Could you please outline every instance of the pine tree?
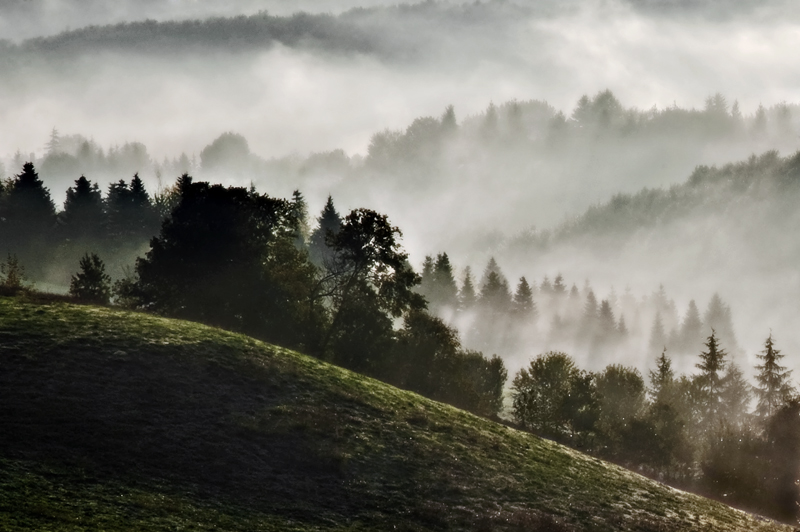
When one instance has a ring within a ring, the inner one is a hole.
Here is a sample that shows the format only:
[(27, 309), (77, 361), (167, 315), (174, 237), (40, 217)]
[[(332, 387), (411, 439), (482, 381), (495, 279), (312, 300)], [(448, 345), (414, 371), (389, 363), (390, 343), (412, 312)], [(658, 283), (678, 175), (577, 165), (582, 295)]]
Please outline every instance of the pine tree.
[(598, 333), (602, 342), (608, 341), (612, 339), (616, 336), (616, 321), (609, 301), (604, 299), (601, 303), (598, 315)]
[(764, 350), (756, 356), (764, 363), (756, 366), (758, 373), (756, 377), (757, 385), (754, 390), (758, 399), (758, 404), (756, 408), (756, 414), (764, 419), (771, 417), (779, 408), (785, 404), (788, 398), (796, 393), (795, 388), (788, 382), (792, 372), (778, 362), (784, 357), (779, 350), (775, 348), (771, 333), (766, 341)]
[(621, 339), (625, 339), (629, 335), (629, 331), (626, 324), (624, 315), (620, 315), (620, 319), (617, 328), (617, 334)]
[(442, 129), (445, 134), (449, 134), (457, 130), (457, 126), (456, 117), (453, 105), (448, 105), (441, 119), (441, 125)]
[(567, 288), (564, 282), (563, 276), (560, 272), (556, 277), (553, 284), (553, 294), (558, 297), (567, 296)]
[(464, 278), (461, 289), (459, 293), (459, 298), (460, 310), (465, 311), (471, 309), (475, 304), (477, 299), (471, 272), (471, 268), (467, 266), (464, 273)]
[(311, 261), (318, 266), (324, 266), (326, 260), (330, 260), (331, 254), (331, 250), (328, 244), (330, 238), (336, 235), (342, 226), (342, 218), (336, 210), (331, 196), (328, 196), (327, 201), (317, 220), (317, 228), (310, 234), (309, 255)]
[(0, 248), (5, 247), (7, 252), (16, 253), (28, 264), (45, 264), (44, 257), (49, 253), (52, 240), (52, 232), (56, 224), (55, 206), (48, 190), (40, 179), (32, 163), (28, 162), (23, 165), (22, 171), (9, 183), (5, 196), (3, 232), (0, 236)]
[(94, 253), (87, 253), (80, 260), (80, 272), (72, 276), (69, 291), (70, 295), (76, 299), (83, 302), (97, 304), (108, 304), (111, 293), (111, 281), (110, 276), (105, 273), (105, 266), (102, 260)]
[(517, 316), (526, 320), (527, 321), (533, 321), (537, 318), (538, 312), (533, 297), (533, 292), (525, 277), (523, 275), (520, 279), (515, 293), (513, 299), (514, 311)]
[(67, 190), (64, 209), (59, 215), (61, 232), (67, 240), (89, 239), (96, 239), (101, 237), (104, 223), (104, 216), (102, 196), (98, 185), (92, 182), (82, 175), (79, 179), (75, 181), (75, 185)]
[(695, 365), (701, 372), (698, 376), (701, 393), (701, 416), (706, 429), (711, 429), (720, 417), (722, 406), (723, 377), (721, 372), (725, 369), (727, 353), (719, 345), (714, 329), (705, 344), (707, 350), (700, 353), (701, 362)]
[(751, 386), (747, 383), (741, 370), (736, 364), (731, 362), (727, 366), (727, 370), (721, 381), (721, 391), (720, 395), (721, 409), (720, 417), (725, 420), (729, 426), (741, 426), (746, 422), (748, 406), (752, 397)]
[(445, 308), (456, 309), (458, 302), (458, 291), (451, 264), (447, 253), (438, 254), (434, 266), (433, 276), (434, 286), (434, 300), (436, 305), (440, 308)]
[(431, 305), (435, 296), (435, 285), (434, 272), (435, 264), (432, 255), (426, 255), (422, 265), (422, 269), (420, 277), (420, 281), (417, 290)]
[(308, 210), (306, 200), (299, 190), (295, 189), (292, 194), (292, 198), (290, 203), (291, 213), (295, 220), (295, 245), (300, 249), (304, 249), (308, 244), (310, 236), (310, 228), (308, 222)]
[(648, 391), (654, 403), (659, 402), (665, 403), (669, 402), (670, 396), (675, 379), (675, 375), (672, 366), (671, 360), (666, 354), (666, 349), (665, 347), (657, 360), (656, 371), (651, 370), (649, 373), (650, 387)]

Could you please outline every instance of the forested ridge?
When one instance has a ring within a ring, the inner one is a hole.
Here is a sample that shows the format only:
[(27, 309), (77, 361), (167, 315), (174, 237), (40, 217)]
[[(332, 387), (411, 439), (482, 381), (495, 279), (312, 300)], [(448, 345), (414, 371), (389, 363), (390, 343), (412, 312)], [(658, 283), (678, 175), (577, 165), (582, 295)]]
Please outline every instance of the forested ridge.
[[(598, 301), (590, 286), (568, 288), (562, 276), (530, 283), (522, 276), (513, 292), (498, 263), (491, 259), (479, 281), (469, 273), (458, 283), (446, 252), (426, 259), (420, 276), (413, 271), (399, 241), (401, 233), (385, 216), (366, 208), (339, 215), (331, 197), (314, 224), (299, 190), (288, 200), (270, 197), (251, 188), (225, 187), (183, 176), (151, 198), (139, 177), (110, 184), (104, 198), (96, 184), (81, 176), (67, 192), (63, 210), (58, 213), (32, 162), (24, 164), (20, 174), (3, 182), (1, 208), (3, 246), (8, 254), (2, 268), (3, 291), (10, 294), (28, 291), (28, 281), (46, 276), (46, 267), (71, 257), (70, 297), (80, 302), (117, 305), (211, 324), (298, 349), (328, 361), (485, 416), (501, 415), (508, 374), (503, 359), (474, 350), (503, 355), (541, 333), (556, 342), (569, 339), (576, 348), (588, 349), (598, 361), (612, 360), (632, 334), (623, 316), (614, 313), (627, 299)], [(792, 478), (786, 476), (800, 432), (793, 421), (797, 394), (771, 335), (766, 341), (753, 388), (734, 357), (738, 350), (729, 307), (716, 295), (702, 317), (694, 301), (682, 319), (662, 288), (637, 311), (655, 312), (654, 324), (630, 323), (639, 336), (649, 334), (648, 354), (660, 353), (648, 386), (638, 370), (616, 362), (596, 371), (581, 370), (566, 353), (548, 350), (513, 375), (508, 414), (522, 428), (619, 463), (664, 481), (788, 521), (794, 518), (798, 493)], [(779, 182), (791, 187), (794, 161), (770, 154), (726, 169), (727, 181), (710, 169), (700, 169), (690, 181), (695, 188), (710, 183), (739, 183), (755, 169), (773, 168)], [(696, 360), (697, 373), (681, 376), (672, 369), (671, 351)], [(113, 282), (99, 253), (129, 264), (128, 273)], [(535, 327), (540, 311), (550, 316), (550, 329)], [(758, 396), (757, 409), (751, 412), (753, 393)]]

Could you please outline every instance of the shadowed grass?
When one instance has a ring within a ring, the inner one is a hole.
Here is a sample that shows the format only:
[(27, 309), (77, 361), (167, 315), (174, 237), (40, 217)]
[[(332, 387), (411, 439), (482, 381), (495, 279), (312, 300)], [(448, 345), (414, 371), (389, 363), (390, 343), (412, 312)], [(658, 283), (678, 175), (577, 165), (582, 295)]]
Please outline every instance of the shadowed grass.
[(680, 492), (580, 453), (299, 354), (238, 335), (192, 323), (103, 308), (0, 297), (0, 530), (497, 530), (780, 530), (789, 529), (699, 497)]

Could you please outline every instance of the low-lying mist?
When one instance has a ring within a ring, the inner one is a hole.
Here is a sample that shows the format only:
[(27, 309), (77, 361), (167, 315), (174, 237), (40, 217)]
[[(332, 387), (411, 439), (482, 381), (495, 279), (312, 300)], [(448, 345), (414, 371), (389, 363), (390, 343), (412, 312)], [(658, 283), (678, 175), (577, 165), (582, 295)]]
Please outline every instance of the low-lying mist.
[[(800, 252), (790, 238), (797, 221), (787, 196), (771, 195), (725, 194), (710, 185), (705, 195), (682, 186), (698, 165), (722, 165), (773, 149), (790, 156), (800, 147), (796, 95), (800, 80), (790, 52), (800, 45), (797, 13), (780, 2), (731, 6), (722, 13), (711, 8), (654, 2), (551, 2), (530, 6), (511, 2), (392, 4), (339, 2), (307, 4), (276, 1), (229, 4), (214, 2), (91, 3), (93, 16), (76, 2), (12, 3), (0, 21), (0, 34), (14, 41), (2, 44), (0, 90), (0, 147), (7, 176), (18, 172), (23, 161), (35, 160), (58, 205), (65, 190), (83, 173), (103, 186), (139, 172), (151, 190), (171, 184), (181, 172), (228, 184), (253, 184), (261, 191), (286, 198), (299, 187), (315, 214), (331, 194), (341, 212), (366, 206), (387, 214), (402, 230), (415, 267), (428, 255), (447, 251), (459, 271), (468, 265), (478, 274), (493, 255), (513, 284), (522, 275), (537, 283), (561, 273), (581, 290), (588, 278), (599, 301), (630, 288), (634, 298), (654, 293), (663, 282), (681, 318), (693, 298), (702, 309), (717, 292), (729, 306), (746, 367), (772, 327), (787, 354), (800, 349), (800, 339), (793, 339), (799, 281), (794, 266)], [(692, 210), (677, 201), (657, 214), (642, 196), (641, 217), (614, 222), (616, 200), (601, 208), (614, 194), (634, 194), (646, 187), (665, 187), (655, 195), (693, 194)], [(542, 323), (504, 356), (521, 363), (549, 346)], [(642, 369), (652, 364), (653, 356), (643, 352), (651, 323), (644, 324), (641, 339), (613, 355)], [(225, 131), (243, 156), (233, 165), (224, 148), (208, 151)], [(69, 159), (53, 158), (52, 134), (55, 127)], [(40, 17), (38, 28), (19, 22), (31, 14)], [(608, 211), (609, 226), (589, 215)], [(318, 14), (288, 16), (301, 7)], [(194, 18), (244, 15), (193, 22)]]

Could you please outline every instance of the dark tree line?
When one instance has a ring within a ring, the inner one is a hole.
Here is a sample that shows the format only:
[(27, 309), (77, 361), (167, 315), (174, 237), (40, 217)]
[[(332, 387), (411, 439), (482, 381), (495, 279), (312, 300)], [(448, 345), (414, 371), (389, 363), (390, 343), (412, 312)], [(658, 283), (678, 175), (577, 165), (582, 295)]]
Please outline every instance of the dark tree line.
[(57, 212), (49, 190), (45, 187), (32, 163), (24, 163), (21, 173), (4, 181), (0, 187), (0, 252), (15, 254), (33, 277), (44, 277), (49, 269), (57, 269), (57, 263), (64, 264), (76, 263), (81, 256), (89, 251), (102, 251), (105, 256), (121, 260), (142, 249), (157, 230), (162, 216), (161, 205), (150, 196), (138, 175), (134, 175), (130, 182), (119, 181), (110, 185), (104, 198), (97, 184), (82, 176), (67, 190), (63, 210)]
[[(501, 359), (462, 349), (456, 330), (426, 311), (427, 301), (414, 290), (420, 279), (408, 263), (408, 257), (400, 243), (401, 232), (383, 214), (360, 208), (340, 217), (330, 197), (313, 232), (308, 225), (306, 201), (298, 190), (289, 201), (258, 193), (254, 188), (226, 187), (181, 176), (173, 186), (152, 199), (137, 174), (130, 182), (112, 182), (104, 198), (98, 185), (81, 176), (67, 192), (63, 210), (59, 213), (31, 163), (26, 163), (20, 175), (3, 183), (0, 199), (0, 247), (9, 254), (2, 268), (3, 286), (15, 291), (24, 285), (24, 264), (35, 264), (28, 276), (34, 280), (42, 277), (44, 268), (67, 258), (80, 269), (69, 281), (69, 293), (79, 301), (98, 304), (114, 303), (168, 316), (193, 320), (237, 331), (292, 348), (483, 415), (494, 416), (500, 411), (507, 373)], [(135, 260), (135, 267), (114, 283), (99, 255), (117, 250), (147, 253)]]
[[(579, 369), (566, 353), (548, 352), (537, 357), (515, 375), (512, 386), (514, 420), (523, 428), (610, 460), (682, 488), (692, 489), (732, 504), (786, 521), (797, 519), (799, 493), (796, 481), (800, 468), (800, 401), (789, 379), (792, 372), (780, 364), (782, 357), (770, 335), (758, 357), (762, 363), (756, 366), (756, 385), (751, 387), (712, 331), (699, 355), (695, 375), (676, 375), (665, 349), (659, 356), (647, 382), (637, 370), (613, 364), (598, 372), (587, 372)], [(757, 399), (755, 409), (750, 411), (752, 396)]]

